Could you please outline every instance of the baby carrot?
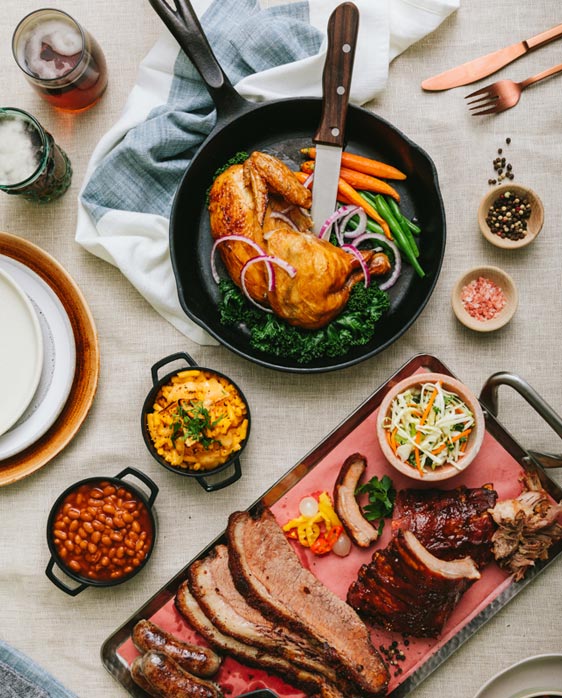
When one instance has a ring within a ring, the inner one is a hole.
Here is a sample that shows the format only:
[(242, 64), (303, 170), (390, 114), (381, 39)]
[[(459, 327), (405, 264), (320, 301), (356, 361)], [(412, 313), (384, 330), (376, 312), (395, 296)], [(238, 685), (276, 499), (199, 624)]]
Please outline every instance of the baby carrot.
[[(359, 206), (364, 209), (368, 216), (379, 224), (382, 228), (386, 237), (391, 240), (393, 239), (387, 222), (382, 218), (374, 207), (367, 201), (348, 183), (340, 176), (338, 184), (338, 200)], [(314, 160), (309, 160), (301, 163), (301, 170), (308, 175), (314, 172)]]
[[(369, 158), (364, 157), (356, 154), (343, 151), (341, 162), (342, 166), (354, 170), (376, 177), (401, 180), (406, 179), (406, 175), (396, 168), (385, 163)], [(301, 153), (310, 158), (314, 159), (317, 151), (314, 147), (302, 148)]]
[[(340, 167), (340, 177), (357, 190), (369, 191), (386, 195), (398, 202), (400, 201), (400, 195), (393, 187), (386, 182), (366, 174), (344, 167)], [(309, 174), (314, 171), (314, 160), (310, 160), (303, 162), (300, 169)]]
[(400, 202), (400, 195), (392, 186), (385, 182), (370, 175), (365, 174), (361, 172), (344, 167), (340, 167), (340, 177), (358, 190), (370, 191), (387, 195), (397, 202)]

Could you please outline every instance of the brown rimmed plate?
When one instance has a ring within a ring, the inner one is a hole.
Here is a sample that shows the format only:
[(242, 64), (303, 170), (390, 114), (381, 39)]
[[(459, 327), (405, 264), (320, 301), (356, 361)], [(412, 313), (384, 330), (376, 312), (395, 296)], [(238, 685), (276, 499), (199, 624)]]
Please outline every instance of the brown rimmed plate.
[[(389, 474), (397, 489), (413, 486), (409, 479), (391, 469), (382, 456), (376, 435), (376, 421), (378, 409), (386, 393), (401, 380), (417, 372), (433, 372), (454, 375), (435, 356), (419, 355), (414, 357), (381, 386), (342, 423), (250, 507), (250, 512), (262, 506), (270, 507), (280, 523), (295, 516), (300, 498), (317, 490), (331, 490), (344, 459), (356, 450), (366, 455), (368, 464), (366, 476)], [(482, 578), (466, 592), (437, 639), (410, 638), (406, 648), (401, 635), (372, 628), (373, 645), (387, 647), (395, 640), (406, 656), (400, 664), (401, 673), (392, 676), (388, 696), (402, 698), (417, 686), (457, 649), (561, 554), (562, 541), (551, 548), (549, 559), (538, 563), (520, 582), (514, 582), (511, 576), (493, 563), (483, 569)], [(447, 483), (442, 489), (450, 489), (462, 485), (478, 487), (491, 482), (502, 500), (520, 494), (520, 476), (527, 472), (537, 473), (546, 491), (556, 500), (562, 498), (562, 489), (546, 476), (533, 458), (508, 433), (494, 416), (495, 408), (483, 405), (486, 422), (486, 432), (481, 450), (469, 469)], [(140, 698), (145, 695), (131, 680), (128, 665), (137, 653), (131, 641), (131, 631), (138, 620), (146, 618), (188, 641), (198, 641), (198, 637), (176, 610), (173, 601), (177, 589), (187, 576), (191, 561), (104, 642), (101, 653), (104, 666), (132, 695)], [(342, 599), (361, 565), (371, 559), (374, 548), (363, 550), (355, 548), (347, 558), (324, 557), (320, 559), (301, 549), (300, 553), (311, 571)], [(245, 667), (228, 656), (215, 680), (229, 686), (235, 696), (257, 686), (270, 688), (285, 698), (302, 698), (304, 694), (264, 671)], [(216, 544), (226, 542), (223, 534), (208, 545), (195, 559), (203, 558)], [(376, 546), (384, 547), (391, 537), (388, 524)]]
[(20, 237), (0, 231), (0, 253), (18, 261), (34, 272), (49, 285), (61, 301), (70, 321), (76, 344), (76, 368), (71, 390), (63, 410), (54, 424), (41, 438), (24, 450), (0, 462), (0, 486), (9, 485), (30, 475), (45, 465), (63, 450), (76, 434), (90, 410), (97, 387), (99, 372), (99, 351), (97, 334), (93, 318), (82, 292), (66, 270), (53, 257), (36, 245)]

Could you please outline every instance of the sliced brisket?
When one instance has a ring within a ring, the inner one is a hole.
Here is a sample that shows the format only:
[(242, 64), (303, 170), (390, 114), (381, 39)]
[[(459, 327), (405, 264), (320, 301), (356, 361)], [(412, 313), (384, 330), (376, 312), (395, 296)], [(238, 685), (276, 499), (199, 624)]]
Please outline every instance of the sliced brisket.
[(237, 512), (231, 515), (227, 529), (230, 565), (232, 576), (240, 593), (267, 617), (311, 638), (320, 645), (324, 661), (339, 671), (341, 676), (354, 685), (363, 696), (376, 696), (385, 694), (389, 679), (388, 669), (372, 645), (368, 629), (351, 607), (338, 597), (303, 566), (271, 512), (266, 510), (253, 516), (246, 512)]

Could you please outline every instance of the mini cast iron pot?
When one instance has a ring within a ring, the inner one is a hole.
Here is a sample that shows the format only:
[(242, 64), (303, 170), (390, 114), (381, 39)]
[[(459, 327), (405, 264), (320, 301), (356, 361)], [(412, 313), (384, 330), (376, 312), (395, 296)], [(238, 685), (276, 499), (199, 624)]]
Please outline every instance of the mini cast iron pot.
[[(68, 487), (56, 500), (50, 512), (47, 524), (47, 541), (51, 556), (45, 572), (47, 576), (59, 589), (72, 596), (76, 596), (89, 586), (98, 587), (105, 587), (114, 586), (129, 580), (141, 571), (145, 566), (150, 558), (156, 541), (157, 527), (156, 515), (153, 506), (159, 490), (156, 484), (145, 474), (129, 466), (113, 477), (97, 476), (86, 478)], [(59, 554), (53, 541), (53, 535), (55, 520), (57, 514), (67, 496), (74, 492), (84, 485), (94, 485), (101, 482), (108, 483), (118, 489), (122, 488), (133, 494), (135, 498), (141, 501), (145, 506), (152, 529), (152, 541), (146, 555), (139, 565), (128, 574), (116, 579), (93, 579), (85, 577), (71, 569)], [(80, 585), (74, 587), (68, 587), (54, 572), (55, 563), (68, 576)], [(147, 486), (150, 491), (150, 497), (146, 496), (138, 487), (122, 479), (128, 475), (135, 477)]]
[[(227, 376), (213, 369), (199, 366), (190, 355), (184, 352), (178, 352), (162, 359), (152, 366), (151, 371), (153, 386), (144, 402), (141, 415), (141, 425), (143, 437), (147, 448), (158, 463), (175, 474), (195, 478), (199, 485), (209, 492), (217, 491), (239, 480), (241, 476), (240, 456), (248, 441), (250, 432), (251, 420), (248, 402), (239, 387)], [(169, 463), (157, 452), (149, 432), (147, 421), (147, 415), (153, 411), (153, 407), (156, 397), (162, 386), (170, 382), (171, 378), (184, 369), (177, 369), (160, 378), (158, 376), (158, 371), (164, 366), (176, 360), (184, 360), (190, 368), (194, 368), (211, 373), (226, 380), (236, 388), (240, 397), (246, 406), (248, 425), (246, 437), (242, 443), (240, 449), (236, 451), (222, 464), (212, 469), (201, 471), (194, 471), (184, 468), (175, 467)], [(225, 471), (229, 468), (233, 470), (232, 474), (212, 482), (209, 477), (214, 481), (214, 476)]]

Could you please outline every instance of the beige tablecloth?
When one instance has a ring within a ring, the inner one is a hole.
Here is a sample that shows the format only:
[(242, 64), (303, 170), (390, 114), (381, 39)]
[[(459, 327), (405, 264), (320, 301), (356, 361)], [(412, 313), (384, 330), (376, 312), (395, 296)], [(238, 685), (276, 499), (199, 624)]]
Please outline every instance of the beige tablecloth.
[[(109, 64), (110, 86), (99, 106), (77, 117), (58, 114), (36, 96), (25, 82), (11, 56), (10, 37), (18, 20), (39, 5), (31, 0), (3, 0), (0, 18), (1, 103), (30, 110), (54, 135), (71, 158), (75, 172), (72, 188), (60, 201), (42, 207), (2, 195), (0, 202), (0, 229), (19, 235), (44, 248), (62, 263), (82, 288), (97, 324), (101, 353), (101, 373), (97, 397), (82, 430), (62, 454), (35, 475), (0, 491), (0, 609), (0, 636), (39, 662), (82, 698), (127, 695), (102, 668), (98, 654), (103, 641), (224, 527), (229, 511), (246, 507), (329, 432), (409, 357), (418, 352), (434, 353), (476, 392), (495, 371), (508, 370), (523, 376), (561, 414), (562, 388), (559, 353), (562, 342), (561, 256), (560, 251), (562, 132), (561, 78), (555, 77), (526, 91), (518, 107), (492, 119), (470, 117), (463, 98), (468, 88), (433, 95), (420, 91), (421, 80), (454, 65), (536, 33), (562, 21), (558, 0), (524, 3), (505, 0), (469, 0), (432, 35), (404, 53), (391, 65), (388, 89), (371, 107), (427, 150), (437, 164), (447, 216), (447, 250), (442, 272), (432, 299), (414, 326), (387, 351), (357, 366), (339, 372), (307, 376), (273, 372), (247, 362), (220, 347), (201, 347), (192, 343), (156, 314), (116, 270), (83, 250), (74, 241), (77, 193), (90, 155), (100, 136), (115, 122), (134, 82), (137, 66), (161, 32), (161, 24), (147, 2), (130, 1), (85, 3), (78, 0), (53, 0), (50, 4), (79, 18), (103, 45)], [(159, 467), (145, 449), (138, 425), (140, 407), (150, 385), (149, 367), (161, 357), (185, 349), (204, 365), (216, 367), (238, 381), (252, 404), (253, 434), (243, 460), (244, 476), (237, 484), (213, 495)], [(113, 474), (129, 464), (153, 476), (161, 489), (157, 504), (161, 535), (148, 569), (129, 583), (107, 590), (88, 590), (74, 599), (57, 590), (43, 574), (49, 556), (45, 541), (46, 515), (55, 497), (70, 483), (91, 474)], [(562, 576), (559, 562), (548, 569), (411, 694), (417, 698), (454, 695), (458, 698), (472, 698), (483, 683), (499, 670), (526, 656), (562, 650)], [(538, 191), (546, 209), (545, 230), (528, 250), (509, 253), (494, 248), (480, 236), (475, 218), (479, 200), (488, 190), (498, 147), (504, 147), (517, 179)], [(489, 336), (463, 329), (451, 313), (450, 292), (459, 274), (479, 262), (500, 265), (512, 275), (519, 289), (520, 305), (511, 325)], [(524, 446), (558, 451), (558, 439), (518, 396), (502, 390), (500, 418)], [(520, 80), (560, 61), (560, 41), (527, 56), (497, 75)], [(562, 484), (562, 472), (551, 476)]]

